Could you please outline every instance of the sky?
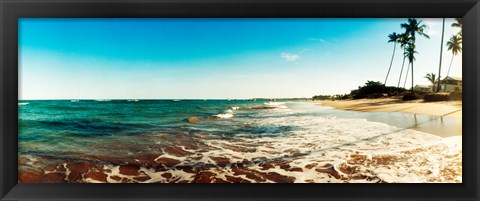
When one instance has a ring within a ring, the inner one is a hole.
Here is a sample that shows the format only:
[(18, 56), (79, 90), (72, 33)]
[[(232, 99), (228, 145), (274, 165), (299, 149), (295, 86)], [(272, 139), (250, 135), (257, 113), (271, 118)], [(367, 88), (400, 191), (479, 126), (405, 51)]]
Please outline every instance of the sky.
[[(198, 99), (311, 97), (315, 95), (328, 95), (349, 93), (369, 80), (384, 82), (392, 56), (394, 44), (388, 42), (388, 35), (393, 32), (401, 33), (400, 24), (406, 22), (407, 18), (369, 18), (335, 19), (327, 18), (305, 19), (264, 19), (187, 19), (162, 18), (156, 19), (96, 19), (20, 18), (19, 23), (19, 100), (56, 99)], [(426, 31), (431, 39), (417, 38), (417, 53), (414, 65), (414, 84), (428, 85), (429, 81), (423, 77), (428, 73), (438, 74), (442, 27), (442, 18), (430, 19), (419, 19), (429, 27)], [(386, 85), (397, 86), (402, 62), (402, 49), (397, 45), (392, 68)], [(442, 61), (442, 77), (446, 76), (452, 55), (444, 45)], [(450, 76), (461, 77), (461, 53), (453, 59)], [(451, 26), (454, 20), (446, 18), (444, 43), (452, 36), (460, 30)], [(411, 82), (409, 74), (406, 87), (411, 88)], [(405, 66), (400, 87), (404, 84)]]

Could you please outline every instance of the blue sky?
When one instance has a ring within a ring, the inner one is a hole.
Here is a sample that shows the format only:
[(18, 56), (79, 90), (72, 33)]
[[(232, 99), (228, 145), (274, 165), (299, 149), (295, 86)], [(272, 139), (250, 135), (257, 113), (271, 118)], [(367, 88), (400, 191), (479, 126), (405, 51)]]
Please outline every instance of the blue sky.
[[(387, 43), (387, 36), (392, 32), (401, 32), (400, 24), (407, 19), (39, 19), (19, 19), (19, 99), (82, 99), (149, 98), (237, 98), (268, 97), (309, 97), (320, 94), (348, 93), (369, 80), (384, 81), (393, 49), (393, 43)], [(427, 31), (432, 39), (418, 39), (417, 45), (419, 54), (415, 63), (415, 83), (420, 84), (429, 84), (424, 77), (426, 73), (438, 71), (441, 25), (441, 19), (421, 19), (430, 27)], [(398, 46), (388, 85), (397, 85), (401, 64), (401, 51)], [(461, 54), (455, 58), (450, 75), (461, 76)], [(441, 74), (446, 74), (452, 54), (445, 50)], [(450, 26), (452, 19), (447, 19), (445, 33), (446, 39), (459, 30)]]

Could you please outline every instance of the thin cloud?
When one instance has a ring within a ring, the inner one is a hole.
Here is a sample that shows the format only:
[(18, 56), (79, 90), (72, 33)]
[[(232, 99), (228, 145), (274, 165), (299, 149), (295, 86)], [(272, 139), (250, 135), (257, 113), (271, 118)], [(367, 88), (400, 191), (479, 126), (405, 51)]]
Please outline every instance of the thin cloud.
[(300, 59), (300, 56), (295, 54), (293, 54), (282, 52), (281, 54), (281, 58), (282, 58), (286, 61), (288, 62), (293, 61)]
[(329, 44), (331, 43), (321, 38), (308, 38), (308, 40), (313, 41), (319, 42), (325, 44)]

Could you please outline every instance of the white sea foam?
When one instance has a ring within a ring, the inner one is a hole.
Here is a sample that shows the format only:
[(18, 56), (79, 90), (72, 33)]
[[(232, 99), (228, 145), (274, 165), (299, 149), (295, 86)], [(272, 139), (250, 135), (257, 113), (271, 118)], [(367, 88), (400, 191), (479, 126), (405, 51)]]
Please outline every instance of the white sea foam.
[(280, 108), (284, 109), (287, 108), (286, 103), (287, 102), (267, 102), (263, 104), (267, 107), (274, 108)]
[(212, 115), (219, 118), (225, 118), (223, 119), (232, 118), (234, 115), (234, 113), (232, 109), (227, 109), (229, 110), (225, 110), (224, 113), (219, 114), (215, 115)]
[[(462, 158), (461, 136), (446, 138), (410, 129), (404, 129), (377, 122), (372, 122), (365, 119), (345, 118), (326, 116), (310, 115), (301, 111), (294, 111), (286, 109), (282, 109), (275, 111), (266, 110), (258, 114), (258, 118), (245, 118), (246, 123), (256, 126), (271, 127), (295, 127), (300, 128), (290, 131), (290, 135), (279, 137), (243, 138), (232, 141), (223, 139), (210, 139), (203, 142), (215, 149), (201, 154), (206, 158), (213, 156), (224, 156), (231, 159), (232, 163), (241, 163), (245, 160), (251, 161), (260, 157), (264, 157), (268, 160), (285, 159), (290, 166), (302, 168), (301, 172), (284, 170), (277, 167), (269, 170), (283, 175), (295, 177), (295, 182), (342, 182), (346, 180), (350, 182), (375, 182), (379, 181), (407, 183), (426, 182), (462, 182), (461, 169)], [(315, 170), (325, 166), (332, 166), (337, 171), (341, 178), (337, 178)], [(257, 163), (249, 168), (259, 171), (263, 171)], [(231, 147), (253, 150), (255, 151), (238, 151)], [(310, 164), (315, 164), (313, 168), (305, 168)], [(292, 153), (299, 154), (303, 157), (295, 157)], [(350, 167), (352, 172), (344, 172)], [(223, 170), (219, 170), (218, 174), (224, 174)], [(284, 115), (296, 113), (298, 115)]]
[(24, 106), (30, 104), (27, 102), (22, 102), (17, 104), (19, 105), (17, 106)]

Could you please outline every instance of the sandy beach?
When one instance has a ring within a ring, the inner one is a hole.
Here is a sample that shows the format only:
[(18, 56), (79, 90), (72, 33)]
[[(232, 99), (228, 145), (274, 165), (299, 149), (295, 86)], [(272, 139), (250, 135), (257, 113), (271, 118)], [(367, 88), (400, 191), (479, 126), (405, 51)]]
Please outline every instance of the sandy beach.
[[(408, 128), (433, 134), (443, 137), (460, 136), (462, 135), (462, 101), (430, 102), (423, 102), (423, 100), (411, 101), (405, 102), (398, 99), (388, 98), (383, 99), (369, 99), (347, 100), (329, 100), (315, 101), (324, 106), (329, 106), (336, 109), (375, 113), (376, 112), (400, 112), (413, 114), (411, 119), (414, 119), (415, 124), (411, 126), (408, 126)], [(379, 118), (373, 120), (396, 126), (408, 124), (405, 119), (396, 119), (379, 117)]]
[(423, 100), (416, 101), (404, 102), (398, 99), (393, 99), (369, 99), (347, 100), (337, 100), (333, 101), (329, 100), (319, 101), (318, 102), (325, 106), (329, 106), (334, 107), (338, 109), (359, 111), (366, 112), (406, 112), (408, 113), (419, 114), (441, 116), (446, 116), (460, 118), (462, 117), (462, 101), (431, 102), (423, 102)]

